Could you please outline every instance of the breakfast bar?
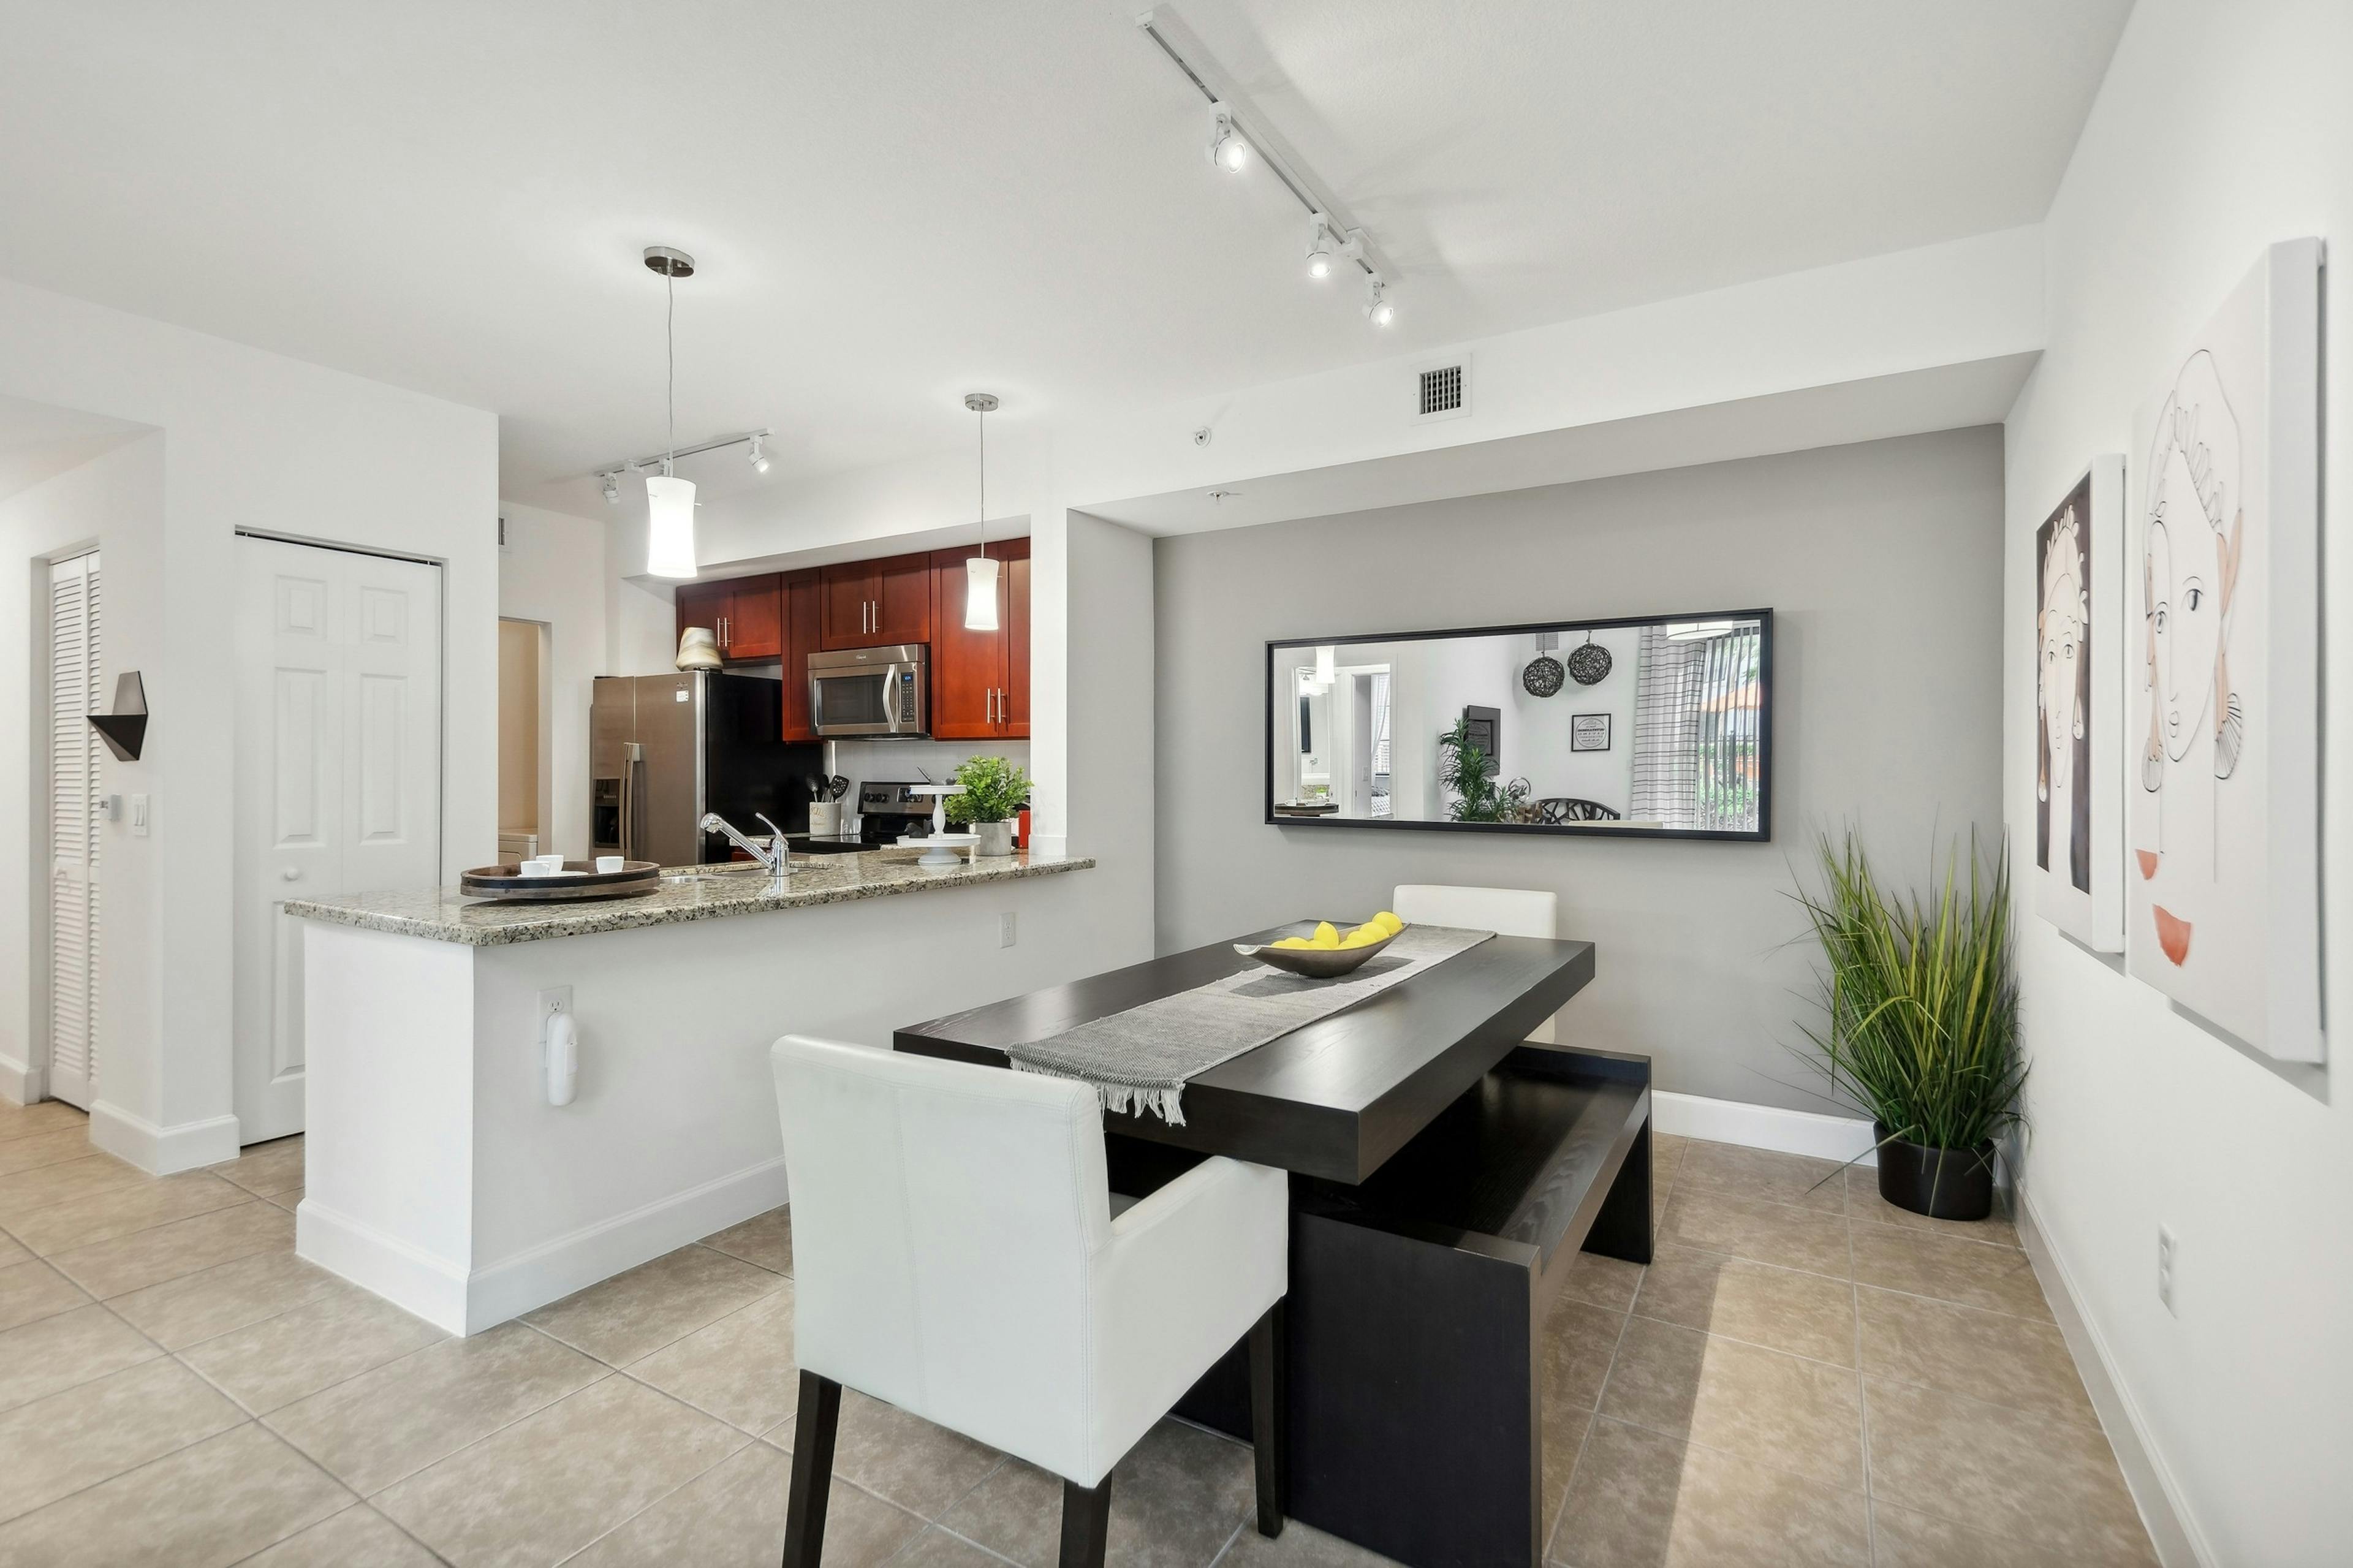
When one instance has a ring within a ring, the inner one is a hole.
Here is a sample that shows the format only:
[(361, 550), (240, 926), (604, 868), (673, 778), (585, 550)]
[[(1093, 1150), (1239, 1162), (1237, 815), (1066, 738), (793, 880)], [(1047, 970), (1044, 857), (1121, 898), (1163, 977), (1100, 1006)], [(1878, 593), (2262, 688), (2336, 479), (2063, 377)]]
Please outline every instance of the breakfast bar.
[[(676, 867), (645, 897), (551, 904), (479, 902), (452, 889), (289, 901), (305, 926), (301, 984), (308, 1058), (308, 1184), (296, 1216), (298, 1253), (453, 1333), (474, 1333), (786, 1202), (786, 1171), (765, 1051), (776, 1036), (796, 1029), (880, 1045), (909, 1016), (1050, 984), (1103, 948), (1091, 931), (1082, 877), (1092, 859), (1025, 853), (934, 870), (900, 856), (859, 853), (798, 860), (780, 890), (758, 867)], [(549, 1037), (555, 1015), (570, 1017), (578, 1067), (567, 1097), (551, 1078)]]

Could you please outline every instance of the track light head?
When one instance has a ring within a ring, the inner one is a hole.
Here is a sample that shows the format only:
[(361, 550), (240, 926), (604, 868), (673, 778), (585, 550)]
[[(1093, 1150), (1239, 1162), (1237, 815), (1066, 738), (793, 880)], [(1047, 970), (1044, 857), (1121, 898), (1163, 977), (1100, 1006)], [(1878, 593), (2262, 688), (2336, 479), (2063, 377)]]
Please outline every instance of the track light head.
[(764, 449), (764, 435), (755, 433), (749, 437), (747, 458), (754, 472), (765, 474), (770, 470), (771, 461)]
[(1368, 323), (1377, 328), (1385, 329), (1392, 325), (1395, 319), (1394, 306), (1387, 298), (1385, 279), (1374, 273), (1369, 279), (1364, 313)]
[(1311, 279), (1320, 280), (1330, 278), (1335, 263), (1333, 236), (1328, 221), (1322, 214), (1316, 214), (1311, 218), (1310, 236), (1306, 252), (1306, 270)]
[(603, 497), (607, 503), (617, 505), (620, 500), (619, 477), (617, 472), (607, 471), (601, 475)]
[(1240, 174), (1249, 163), (1250, 147), (1229, 110), (1219, 105), (1214, 113), (1212, 133), (1207, 154), (1214, 165), (1229, 174)]

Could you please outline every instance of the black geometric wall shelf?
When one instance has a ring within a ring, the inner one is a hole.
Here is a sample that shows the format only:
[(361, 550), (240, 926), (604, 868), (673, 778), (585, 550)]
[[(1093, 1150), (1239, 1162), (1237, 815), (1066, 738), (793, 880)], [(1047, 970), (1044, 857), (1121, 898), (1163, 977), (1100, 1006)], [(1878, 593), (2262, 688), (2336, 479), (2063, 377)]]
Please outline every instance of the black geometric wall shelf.
[(112, 714), (87, 716), (117, 759), (134, 762), (141, 757), (148, 715), (141, 673), (134, 670), (119, 675)]

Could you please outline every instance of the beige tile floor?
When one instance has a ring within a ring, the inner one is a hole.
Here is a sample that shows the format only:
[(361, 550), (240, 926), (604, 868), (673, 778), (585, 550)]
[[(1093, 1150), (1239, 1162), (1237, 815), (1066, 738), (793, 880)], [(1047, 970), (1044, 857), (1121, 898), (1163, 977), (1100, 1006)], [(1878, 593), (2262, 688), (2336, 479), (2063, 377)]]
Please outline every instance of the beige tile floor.
[[(790, 1224), (783, 1210), (746, 1222), (482, 1335), (454, 1340), (292, 1257), (290, 1211), (302, 1191), (301, 1140), (259, 1146), (230, 1164), (156, 1181), (90, 1149), (80, 1115), (61, 1105), (0, 1106), (0, 1565), (771, 1565), (780, 1550), (794, 1393)], [(2006, 1226), (1938, 1226), (1894, 1211), (1826, 1163), (1662, 1139), (1659, 1257), (1649, 1269), (1584, 1258), (1548, 1323), (1546, 1373), (1549, 1560), (1563, 1568), (1674, 1564), (2147, 1564), (2155, 1560), (2034, 1280)], [(826, 1561), (839, 1566), (1051, 1564), (1060, 1487), (1024, 1464), (856, 1394), (846, 1399)], [(1273, 1543), (1254, 1535), (1249, 1450), (1174, 1420), (1156, 1427), (1116, 1475), (1110, 1558), (1160, 1568), (1350, 1568), (1381, 1560), (1296, 1523)]]

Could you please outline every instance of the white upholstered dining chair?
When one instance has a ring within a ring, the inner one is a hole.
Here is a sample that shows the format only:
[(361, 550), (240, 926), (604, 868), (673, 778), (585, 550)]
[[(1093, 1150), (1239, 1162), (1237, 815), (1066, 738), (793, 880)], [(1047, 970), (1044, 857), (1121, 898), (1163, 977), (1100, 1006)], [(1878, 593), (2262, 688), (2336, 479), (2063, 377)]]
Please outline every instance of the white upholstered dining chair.
[[(1411, 884), (1395, 886), (1390, 909), (1402, 921), (1488, 931), (1504, 935), (1553, 940), (1557, 936), (1557, 895), (1548, 891), (1450, 885)], [(1546, 1044), (1556, 1043), (1556, 1019), (1549, 1016), (1528, 1035), (1529, 1039)]]
[(1282, 1171), (1211, 1157), (1113, 1218), (1097, 1091), (1081, 1082), (789, 1035), (772, 1047), (794, 1226), (796, 1357), (801, 1367), (783, 1568), (818, 1568), (841, 1393), (850, 1387), (1039, 1466), (1064, 1479), (1060, 1560), (1065, 1568), (1103, 1563), (1113, 1466), (1220, 1357), (1249, 1335), (1261, 1533), (1282, 1530), (1281, 1302), (1287, 1284), (1288, 1182)]

